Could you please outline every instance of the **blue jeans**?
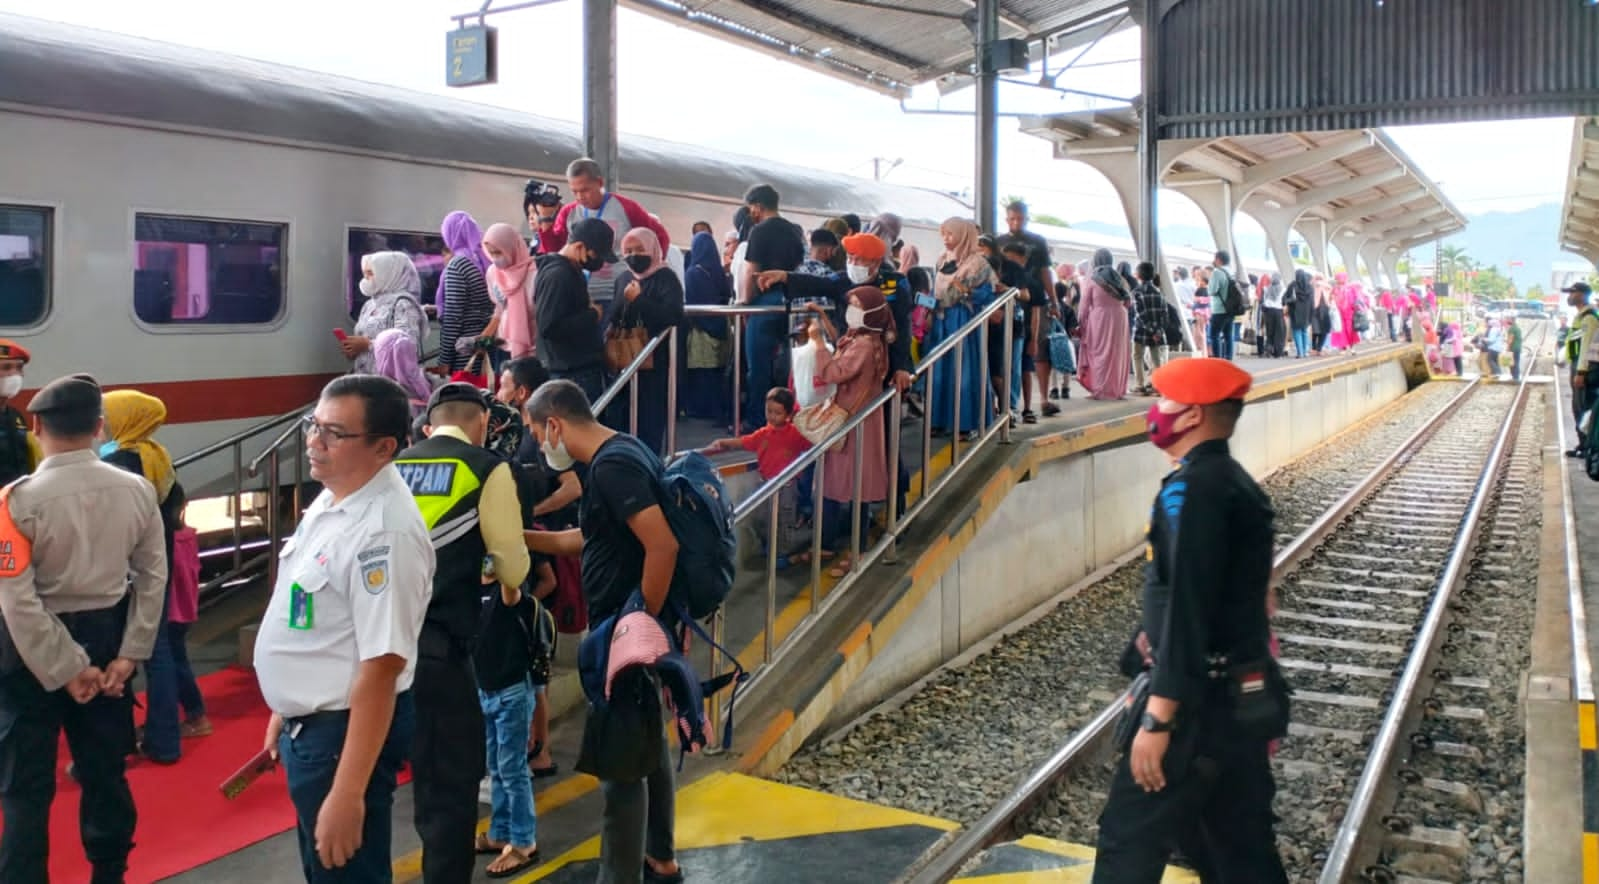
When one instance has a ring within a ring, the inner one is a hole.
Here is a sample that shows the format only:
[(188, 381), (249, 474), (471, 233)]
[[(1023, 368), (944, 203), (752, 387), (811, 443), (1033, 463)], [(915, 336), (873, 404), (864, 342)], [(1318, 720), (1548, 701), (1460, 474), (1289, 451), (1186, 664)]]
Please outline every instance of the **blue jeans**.
[[(783, 315), (771, 316), (749, 316), (746, 323), (744, 340), (747, 370), (744, 392), (746, 402), (740, 416), (744, 427), (739, 432), (751, 432), (764, 425), (765, 397), (773, 386), (773, 363), (785, 337), (787, 321)], [(758, 295), (750, 301), (750, 306), (780, 306), (786, 301), (782, 290), (774, 288)]]
[(392, 814), (397, 775), (407, 758), (415, 723), (413, 700), (410, 691), (397, 695), (393, 720), (364, 794), (365, 812), (361, 846), (343, 868), (325, 869), (315, 851), (315, 828), (319, 811), (333, 784), (348, 726), (349, 712), (326, 712), (287, 721), (277, 746), (297, 818), (297, 837), (303, 871), (308, 884), (390, 884), (392, 880)]
[(1292, 332), (1292, 337), (1296, 355), (1298, 357), (1303, 357), (1310, 351), (1309, 340), (1309, 332), (1308, 328), (1295, 328)]
[(531, 779), (527, 758), (531, 717), (538, 698), (528, 680), (524, 681), (495, 692), (478, 691), (485, 724), (486, 751), (491, 787), (492, 810), (488, 838), (494, 843), (508, 843), (523, 848), (536, 844), (536, 818)]
[(145, 665), (148, 688), (144, 748), (149, 757), (164, 761), (181, 757), (179, 711), (181, 706), (184, 718), (192, 721), (205, 715), (205, 706), (187, 655), (186, 634), (190, 624), (163, 622), (158, 629), (151, 656)]
[(1232, 360), (1234, 353), (1233, 322), (1233, 315), (1225, 313), (1213, 313), (1209, 321), (1208, 336), (1208, 342), (1211, 356)]

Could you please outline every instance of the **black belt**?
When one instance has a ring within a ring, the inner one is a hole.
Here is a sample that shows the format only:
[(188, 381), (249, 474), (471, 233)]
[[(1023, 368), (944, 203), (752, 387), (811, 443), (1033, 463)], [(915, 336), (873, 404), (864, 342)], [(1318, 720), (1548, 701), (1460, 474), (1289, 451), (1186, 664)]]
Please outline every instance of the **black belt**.
[[(307, 727), (346, 723), (350, 715), (350, 709), (316, 711), (302, 716), (284, 717), (284, 731), (292, 741)], [(406, 690), (396, 694), (396, 703), (410, 694), (410, 688)]]

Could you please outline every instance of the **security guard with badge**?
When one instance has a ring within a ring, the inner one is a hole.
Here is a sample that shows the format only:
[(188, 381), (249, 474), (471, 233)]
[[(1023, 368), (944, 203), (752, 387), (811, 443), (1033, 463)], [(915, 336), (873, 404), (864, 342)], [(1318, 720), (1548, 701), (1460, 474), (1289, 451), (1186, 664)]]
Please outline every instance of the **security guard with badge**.
[(1228, 442), (1241, 414), (1252, 377), (1227, 359), (1189, 357), (1156, 369), (1150, 380), (1161, 397), (1148, 411), (1149, 439), (1177, 464), (1164, 479), (1151, 512), (1141, 628), (1122, 657), (1122, 670), (1135, 680), (1115, 736), (1122, 751), (1101, 817), (1094, 884), (1156, 884), (1175, 847), (1192, 862), (1204, 882), (1287, 883), (1276, 847), (1271, 805), (1275, 789), (1268, 757), (1268, 743), (1287, 732), (1288, 688), (1269, 651), (1267, 600), (1273, 550), (1273, 511), (1268, 497), (1230, 453)]
[(38, 439), (29, 429), (28, 421), (11, 403), (23, 388), (24, 369), (31, 357), (26, 349), (10, 340), (0, 338), (0, 485), (8, 484), (18, 478), (32, 472), (43, 458)]
[(371, 375), (345, 375), (327, 384), (313, 413), (305, 417), (306, 452), (312, 477), (324, 486), (281, 551), (273, 592), (256, 640), (254, 662), (264, 699), (273, 712), (263, 747), (282, 761), (296, 817), (303, 876), (314, 884), (388, 884), (392, 879), (392, 809), (397, 777), (409, 753), (415, 714), (412, 692), (422, 622), (431, 593), (435, 559), (428, 532), (405, 483), (391, 462), (409, 436), (409, 395), (391, 379)]
[(37, 470), (0, 491), (0, 763), (0, 805), (5, 817), (0, 841), (0, 880), (9, 884), (48, 883), (48, 823), (55, 787), (58, 740), (64, 730), (82, 792), (79, 820), (93, 884), (121, 884), (136, 826), (136, 809), (125, 775), (125, 757), (134, 751), (133, 698), (126, 686), (137, 664), (149, 658), (162, 620), (167, 584), (167, 559), (155, 490), (148, 481), (100, 461), (93, 442), (103, 423), (100, 387), (85, 375), (51, 381), (30, 403), (44, 457)]
[(428, 402), (427, 439), (401, 453), (395, 462), (428, 527), (437, 561), (432, 594), (422, 629), (415, 687), (418, 722), (412, 754), (415, 789), (415, 824), (423, 844), (423, 879), (430, 884), (466, 884), (473, 877), (479, 784), (486, 765), (485, 732), (472, 656), (482, 607), (482, 586), (489, 579), (500, 583), (511, 605), (530, 569), (515, 481), (508, 462), (483, 447), (488, 430), (489, 406), (483, 390), (457, 381), (437, 388)]

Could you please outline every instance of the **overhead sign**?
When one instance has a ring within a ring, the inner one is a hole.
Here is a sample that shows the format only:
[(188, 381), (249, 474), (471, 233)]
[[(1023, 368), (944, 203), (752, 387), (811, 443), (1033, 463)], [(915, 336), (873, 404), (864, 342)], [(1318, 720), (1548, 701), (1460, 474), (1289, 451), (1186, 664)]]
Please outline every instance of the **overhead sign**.
[(497, 29), (482, 25), (475, 27), (464, 27), (447, 33), (447, 86), (458, 87), (497, 83)]

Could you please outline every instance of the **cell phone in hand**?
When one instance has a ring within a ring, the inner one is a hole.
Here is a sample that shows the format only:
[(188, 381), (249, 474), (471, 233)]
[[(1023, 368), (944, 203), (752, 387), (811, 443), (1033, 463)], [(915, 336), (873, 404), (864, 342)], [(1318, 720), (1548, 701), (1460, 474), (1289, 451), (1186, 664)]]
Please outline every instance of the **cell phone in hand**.
[(334, 328), (333, 333), (337, 341), (341, 344), (345, 343), (347, 341), (348, 337), (347, 333), (341, 328)]

